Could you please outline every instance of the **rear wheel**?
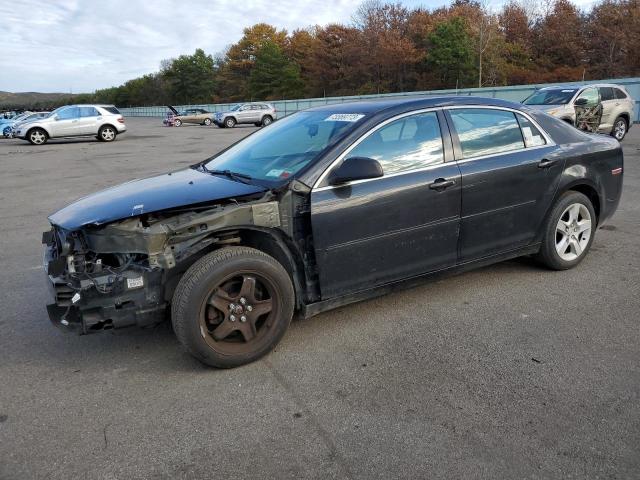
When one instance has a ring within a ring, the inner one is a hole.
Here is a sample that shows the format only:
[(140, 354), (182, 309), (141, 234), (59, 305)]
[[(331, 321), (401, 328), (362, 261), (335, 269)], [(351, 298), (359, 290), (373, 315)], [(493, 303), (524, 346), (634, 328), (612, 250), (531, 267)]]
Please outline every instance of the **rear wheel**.
[(110, 142), (114, 141), (117, 135), (116, 129), (112, 126), (108, 125), (104, 125), (99, 129), (98, 136), (98, 140), (106, 142)]
[(555, 270), (563, 270), (571, 268), (581, 262), (586, 255), (593, 241), (596, 224), (596, 215), (592, 204), (588, 197), (581, 193), (570, 191), (563, 194), (553, 207), (544, 227), (544, 236), (538, 258), (546, 266)]
[(189, 352), (205, 364), (221, 368), (231, 368), (257, 360), (269, 352), (282, 338), (291, 321), (294, 308), (294, 292), (289, 275), (275, 259), (258, 250), (246, 247), (228, 247), (213, 252), (205, 256), (192, 265), (183, 276), (176, 289), (172, 304), (172, 322), (177, 338)]
[(627, 121), (622, 117), (617, 117), (614, 123), (613, 129), (612, 130), (611, 135), (619, 141), (621, 141), (625, 136), (627, 132), (628, 128)]
[(206, 126), (210, 126), (212, 124), (212, 120), (210, 118), (206, 118), (204, 121), (204, 125)]
[(267, 115), (263, 117), (262, 122), (262, 126), (266, 126), (270, 125), (273, 121), (273, 119), (269, 116)]
[(229, 128), (233, 128), (236, 124), (236, 120), (232, 117), (228, 117), (230, 118), (225, 119), (224, 123), (225, 127)]
[(40, 128), (32, 128), (28, 133), (27, 137), (30, 143), (36, 145), (41, 145), (45, 143), (48, 139), (47, 132)]

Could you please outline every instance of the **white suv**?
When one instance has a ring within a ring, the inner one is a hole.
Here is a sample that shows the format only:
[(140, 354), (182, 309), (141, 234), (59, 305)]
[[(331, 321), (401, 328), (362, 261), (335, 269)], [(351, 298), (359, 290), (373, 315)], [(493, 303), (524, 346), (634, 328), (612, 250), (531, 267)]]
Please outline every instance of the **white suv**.
[(47, 117), (31, 122), (18, 125), (13, 132), (14, 137), (26, 140), (35, 145), (40, 145), (46, 143), (48, 139), (52, 138), (94, 136), (99, 140), (109, 142), (114, 141), (117, 135), (126, 131), (125, 120), (114, 105), (71, 105), (61, 107), (55, 110)]
[(599, 132), (610, 134), (620, 141), (623, 139), (635, 119), (635, 101), (622, 86), (614, 84), (594, 84), (590, 85), (578, 85), (545, 87), (536, 91), (522, 102), (532, 108), (542, 110), (571, 124), (575, 124), (575, 105), (594, 106), (601, 102), (603, 110)]

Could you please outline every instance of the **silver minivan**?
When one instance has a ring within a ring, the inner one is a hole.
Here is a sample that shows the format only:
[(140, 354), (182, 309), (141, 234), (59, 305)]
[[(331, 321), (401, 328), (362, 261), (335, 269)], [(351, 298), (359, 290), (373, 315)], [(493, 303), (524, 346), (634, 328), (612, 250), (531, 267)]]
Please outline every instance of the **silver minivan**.
[(623, 86), (613, 84), (594, 84), (590, 85), (555, 86), (541, 88), (529, 96), (523, 103), (535, 109), (539, 109), (547, 113), (575, 125), (575, 105), (593, 106), (601, 102), (603, 111), (599, 131), (613, 136), (619, 141), (623, 139), (636, 117), (634, 112), (635, 102)]
[(272, 123), (276, 118), (276, 109), (271, 105), (267, 103), (258, 102), (256, 103), (246, 103), (237, 105), (230, 110), (225, 112), (219, 112), (215, 114), (214, 123), (219, 127), (231, 128), (238, 124), (253, 124), (256, 126), (266, 126)]

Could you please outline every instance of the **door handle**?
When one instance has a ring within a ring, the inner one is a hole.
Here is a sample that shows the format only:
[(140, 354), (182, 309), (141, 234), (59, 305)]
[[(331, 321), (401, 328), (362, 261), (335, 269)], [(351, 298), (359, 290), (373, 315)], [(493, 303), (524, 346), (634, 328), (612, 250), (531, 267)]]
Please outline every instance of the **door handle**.
[(455, 185), (456, 182), (453, 180), (447, 180), (443, 178), (438, 178), (433, 182), (429, 184), (429, 188), (433, 190), (440, 191), (441, 191), (451, 186)]
[(538, 164), (538, 168), (549, 168), (556, 163), (556, 160), (542, 159)]

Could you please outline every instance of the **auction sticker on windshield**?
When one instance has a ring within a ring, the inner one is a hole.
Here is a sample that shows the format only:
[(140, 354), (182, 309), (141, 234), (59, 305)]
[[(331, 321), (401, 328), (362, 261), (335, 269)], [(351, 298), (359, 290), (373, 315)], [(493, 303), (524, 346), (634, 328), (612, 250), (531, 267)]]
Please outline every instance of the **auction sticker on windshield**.
[(332, 114), (323, 121), (353, 122), (356, 122), (366, 115), (360, 114)]

